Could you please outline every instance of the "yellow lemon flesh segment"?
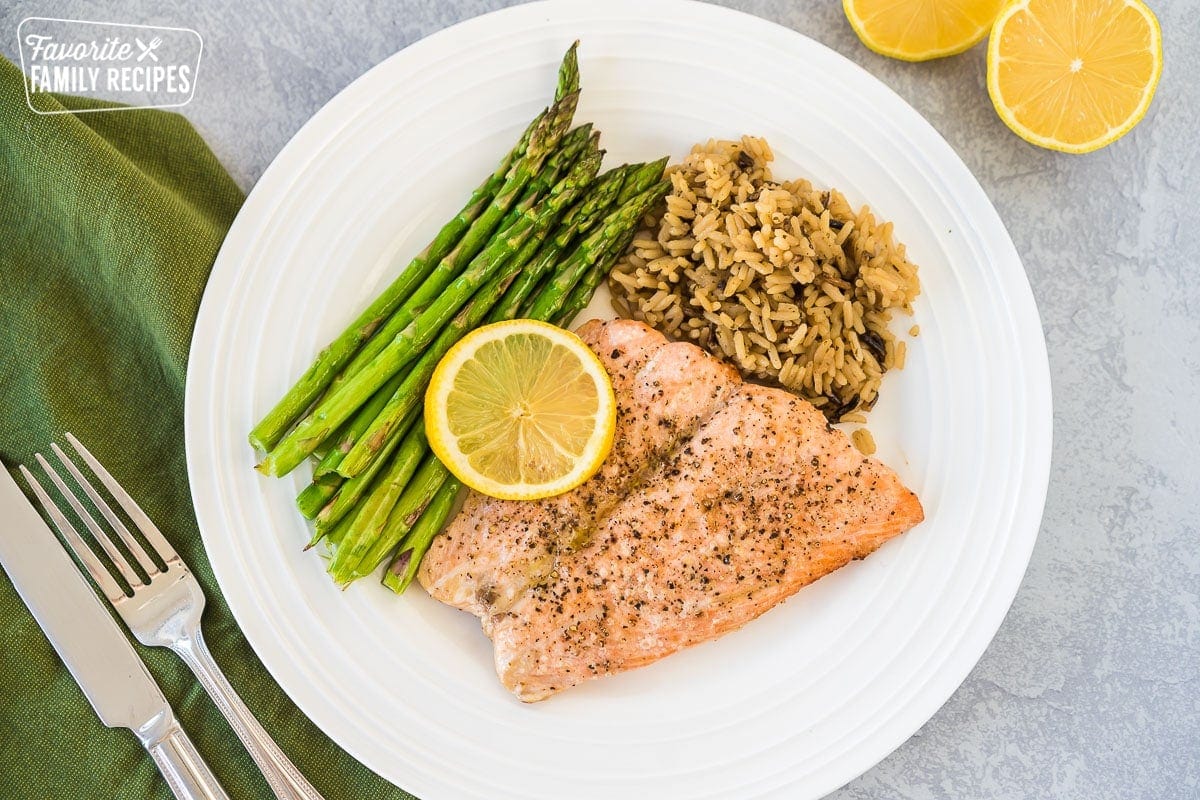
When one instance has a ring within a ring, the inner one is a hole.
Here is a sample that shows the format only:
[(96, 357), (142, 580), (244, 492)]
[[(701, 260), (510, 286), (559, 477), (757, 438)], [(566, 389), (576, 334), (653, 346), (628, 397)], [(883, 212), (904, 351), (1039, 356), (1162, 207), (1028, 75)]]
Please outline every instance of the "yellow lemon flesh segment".
[(999, 116), (1014, 132), (1033, 144), (1068, 153), (1084, 153), (1099, 149), (1126, 134), (1144, 116), (1153, 97), (1162, 69), (1161, 29), (1153, 13), (1139, 0), (1018, 0), (1005, 7), (994, 26), (988, 45), (988, 91)]
[(539, 321), (513, 320), (479, 328), (460, 341), (438, 364), (427, 392), (425, 410), (426, 431), (433, 451), (462, 482), (485, 494), (506, 499), (534, 499), (555, 495), (576, 487), (597, 471), (611, 448), (615, 424), (615, 400), (609, 378), (597, 356), (576, 335)]
[(882, 55), (910, 61), (922, 61), (964, 52), (985, 38), (1005, 0), (843, 0), (843, 9), (850, 24), (864, 45)]

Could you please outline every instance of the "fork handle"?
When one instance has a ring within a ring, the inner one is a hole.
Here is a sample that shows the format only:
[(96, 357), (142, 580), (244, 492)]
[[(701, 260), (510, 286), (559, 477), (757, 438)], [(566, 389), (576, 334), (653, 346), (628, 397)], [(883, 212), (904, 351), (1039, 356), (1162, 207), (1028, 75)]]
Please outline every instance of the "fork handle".
[(277, 800), (323, 800), (322, 796), (309, 783), (264, 729), (230, 684), (209, 652), (198, 624), (185, 638), (171, 647), (186, 663), (227, 720), (261, 771)]
[(179, 724), (175, 722), (160, 736), (143, 742), (177, 800), (229, 800), (228, 796)]

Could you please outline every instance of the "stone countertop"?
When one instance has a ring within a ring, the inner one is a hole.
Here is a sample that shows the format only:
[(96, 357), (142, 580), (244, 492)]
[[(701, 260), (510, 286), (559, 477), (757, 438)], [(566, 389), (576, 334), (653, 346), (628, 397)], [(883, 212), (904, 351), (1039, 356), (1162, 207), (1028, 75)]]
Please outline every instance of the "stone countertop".
[[(1053, 461), (1043, 525), (1023, 586), (995, 640), (963, 686), (917, 734), (877, 766), (831, 796), (840, 800), (908, 798), (1200, 798), (1200, 476), (1190, 460), (1200, 449), (1200, 203), (1194, 194), (1200, 185), (1200, 50), (1200, 4), (1192, 0), (1152, 2), (1164, 30), (1166, 65), (1156, 99), (1141, 125), (1117, 143), (1088, 156), (1070, 156), (1030, 147), (1006, 129), (987, 100), (983, 46), (933, 63), (909, 64), (874, 55), (857, 42), (837, 3), (787, 0), (727, 0), (726, 4), (797, 30), (863, 65), (924, 115), (962, 157), (993, 201), (1021, 254), (1038, 303), (1049, 351), (1055, 405)], [(297, 4), (257, 0), (212, 0), (175, 7), (149, 0), (17, 0), (0, 9), (0, 52), (16, 60), (16, 24), (31, 15), (193, 27), (203, 34), (205, 47), (195, 99), (183, 109), (239, 183), (248, 190), (291, 136), (329, 99), (367, 69), (408, 44), (460, 20), (509, 4), (503, 0), (342, 0)]]

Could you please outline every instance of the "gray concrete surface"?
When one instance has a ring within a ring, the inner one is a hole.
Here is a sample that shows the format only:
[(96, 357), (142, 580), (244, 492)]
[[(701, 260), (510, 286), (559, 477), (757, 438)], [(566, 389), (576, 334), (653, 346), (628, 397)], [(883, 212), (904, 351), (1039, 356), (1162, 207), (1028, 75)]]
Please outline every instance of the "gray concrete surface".
[[(928, 118), (964, 159), (995, 203), (1022, 255), (1041, 311), (1053, 374), (1055, 440), (1049, 493), (1041, 534), (1022, 588), (997, 638), (965, 684), (923, 729), (882, 763), (832, 796), (841, 800), (889, 798), (1197, 798), (1200, 794), (1200, 485), (1193, 462), (1200, 446), (1200, 206), (1194, 194), (1200, 182), (1200, 54), (1200, 5), (1190, 0), (1153, 1), (1165, 34), (1166, 67), (1156, 100), (1144, 122), (1125, 139), (1093, 155), (1075, 157), (1036, 149), (1011, 134), (994, 114), (986, 95), (983, 47), (934, 63), (912, 65), (877, 57), (859, 44), (836, 2), (728, 0), (727, 4), (788, 26), (831, 47), (867, 68)], [(0, 10), (0, 51), (15, 59), (16, 22), (31, 14), (193, 27), (204, 35), (205, 50), (196, 97), (184, 110), (242, 186), (249, 188), (288, 139), (319, 107), (357, 76), (395, 51), (454, 22), (507, 4), (502, 0), (353, 0), (300, 3), (222, 0), (175, 5), (143, 0), (8, 0)]]

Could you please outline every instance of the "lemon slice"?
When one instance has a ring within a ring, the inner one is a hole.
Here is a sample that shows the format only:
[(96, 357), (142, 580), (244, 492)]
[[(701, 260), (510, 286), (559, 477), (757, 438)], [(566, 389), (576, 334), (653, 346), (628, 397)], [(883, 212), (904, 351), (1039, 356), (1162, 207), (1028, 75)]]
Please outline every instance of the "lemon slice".
[(909, 61), (921, 61), (961, 53), (983, 40), (1006, 0), (843, 0), (844, 12), (856, 34), (868, 48), (882, 55)]
[(504, 499), (529, 500), (561, 494), (583, 483), (597, 471), (613, 446), (616, 402), (609, 376), (593, 351), (575, 334), (543, 322), (521, 319), (501, 322), (476, 329), (457, 343), (437, 365), (425, 397), (425, 426), (431, 449), (450, 471), (465, 484), (485, 494)]
[(1019, 0), (1003, 8), (989, 39), (987, 66), (988, 92), (1002, 120), (1023, 139), (1040, 146), (1069, 153), (1087, 153), (1115, 141), (1135, 126), (1148, 110), (1162, 71), (1162, 37), (1157, 18), (1140, 0)]

